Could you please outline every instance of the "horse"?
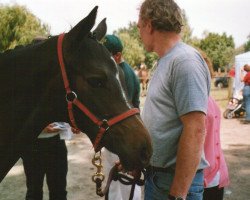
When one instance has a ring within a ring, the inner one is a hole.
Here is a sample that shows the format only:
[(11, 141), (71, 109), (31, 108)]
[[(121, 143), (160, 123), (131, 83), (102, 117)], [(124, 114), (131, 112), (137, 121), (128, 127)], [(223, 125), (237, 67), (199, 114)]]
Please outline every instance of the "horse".
[(0, 83), (1, 87), (0, 110), (0, 183), (25, 150), (27, 150), (43, 129), (52, 122), (65, 122), (70, 123), (88, 136), (93, 145), (95, 151), (99, 151), (103, 146), (119, 156), (123, 168), (128, 171), (136, 169), (142, 169), (148, 165), (152, 152), (150, 137), (140, 117), (128, 100), (124, 87), (125, 83), (123, 74), (108, 51), (100, 42), (106, 33), (106, 18), (101, 21), (94, 31), (91, 31), (95, 23), (98, 7), (96, 6), (91, 12), (67, 33), (51, 37), (39, 43), (0, 53)]
[(149, 73), (148, 69), (147, 69), (145, 64), (142, 64), (138, 72), (138, 76), (141, 86), (142, 90), (141, 92), (141, 96), (146, 96), (147, 89), (149, 80)]

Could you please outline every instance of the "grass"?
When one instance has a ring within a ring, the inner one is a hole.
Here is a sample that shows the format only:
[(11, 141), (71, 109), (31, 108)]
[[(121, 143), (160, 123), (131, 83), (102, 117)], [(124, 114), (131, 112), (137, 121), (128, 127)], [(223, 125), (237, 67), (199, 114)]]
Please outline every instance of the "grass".
[(210, 93), (211, 95), (216, 101), (219, 106), (222, 110), (226, 109), (230, 96), (231, 97), (229, 92), (229, 88), (224, 88), (220, 89), (215, 87), (214, 88), (213, 81), (210, 82), (212, 82), (211, 89)]

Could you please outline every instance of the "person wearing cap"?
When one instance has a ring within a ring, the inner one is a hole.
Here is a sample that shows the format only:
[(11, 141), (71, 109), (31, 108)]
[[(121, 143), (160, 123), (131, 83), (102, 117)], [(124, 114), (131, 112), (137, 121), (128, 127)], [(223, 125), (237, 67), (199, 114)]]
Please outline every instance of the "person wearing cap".
[(139, 108), (140, 100), (139, 98), (140, 94), (140, 88), (139, 81), (131, 66), (126, 62), (124, 60), (122, 56), (123, 46), (123, 45), (120, 39), (115, 35), (106, 35), (103, 43), (104, 45), (109, 51), (112, 55), (117, 64), (120, 66), (124, 74), (126, 86), (127, 94), (128, 98), (131, 102), (134, 107)]
[[(115, 61), (121, 68), (124, 74), (125, 81), (128, 100), (131, 102), (134, 107), (139, 108), (140, 100), (139, 101), (140, 93), (140, 88), (139, 81), (134, 71), (130, 65), (124, 61), (123, 57), (122, 56), (123, 46), (121, 40), (115, 35), (106, 35), (104, 39), (103, 45), (108, 49)], [(131, 186), (122, 184), (118, 181), (115, 182), (113, 181), (110, 186), (109, 190), (108, 199), (111, 200), (126, 200), (128, 199), (130, 194)], [(114, 166), (116, 161), (119, 160), (118, 156), (112, 153), (106, 149), (103, 150), (104, 160), (105, 174), (108, 176), (110, 169)], [(141, 200), (141, 189), (137, 184), (135, 188), (133, 200)]]

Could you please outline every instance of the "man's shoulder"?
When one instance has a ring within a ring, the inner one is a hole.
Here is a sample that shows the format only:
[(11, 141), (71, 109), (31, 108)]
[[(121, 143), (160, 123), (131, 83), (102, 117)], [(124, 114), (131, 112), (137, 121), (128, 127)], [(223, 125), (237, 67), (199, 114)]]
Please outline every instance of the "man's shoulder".
[(174, 54), (176, 58), (176, 59), (181, 60), (197, 59), (199, 57), (200, 59), (200, 55), (198, 51), (193, 47), (187, 44), (181, 42), (177, 47), (175, 50)]

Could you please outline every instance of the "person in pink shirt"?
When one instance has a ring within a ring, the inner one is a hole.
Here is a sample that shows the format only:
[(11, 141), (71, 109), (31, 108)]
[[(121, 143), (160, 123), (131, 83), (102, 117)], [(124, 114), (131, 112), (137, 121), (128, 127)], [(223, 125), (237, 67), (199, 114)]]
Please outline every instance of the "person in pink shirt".
[(209, 97), (208, 106), (208, 110), (206, 120), (206, 135), (204, 147), (205, 155), (207, 161), (209, 162), (210, 166), (204, 170), (204, 184), (205, 188), (204, 189), (203, 200), (223, 200), (224, 188), (229, 185), (229, 179), (228, 170), (221, 146), (220, 137), (220, 121), (221, 115), (220, 110), (214, 99), (211, 97)]
[[(209, 162), (210, 166), (204, 169), (204, 187), (203, 200), (223, 200), (224, 192), (224, 187), (229, 186), (229, 178), (227, 165), (221, 147), (220, 134), (220, 130), (221, 114), (220, 109), (214, 99), (210, 95), (208, 102), (208, 109), (206, 117), (206, 136), (204, 145), (204, 149), (206, 160)], [(213, 67), (211, 62), (208, 57), (202, 54), (205, 61), (206, 61), (210, 71), (211, 76), (212, 78), (214, 73), (213, 71)]]

